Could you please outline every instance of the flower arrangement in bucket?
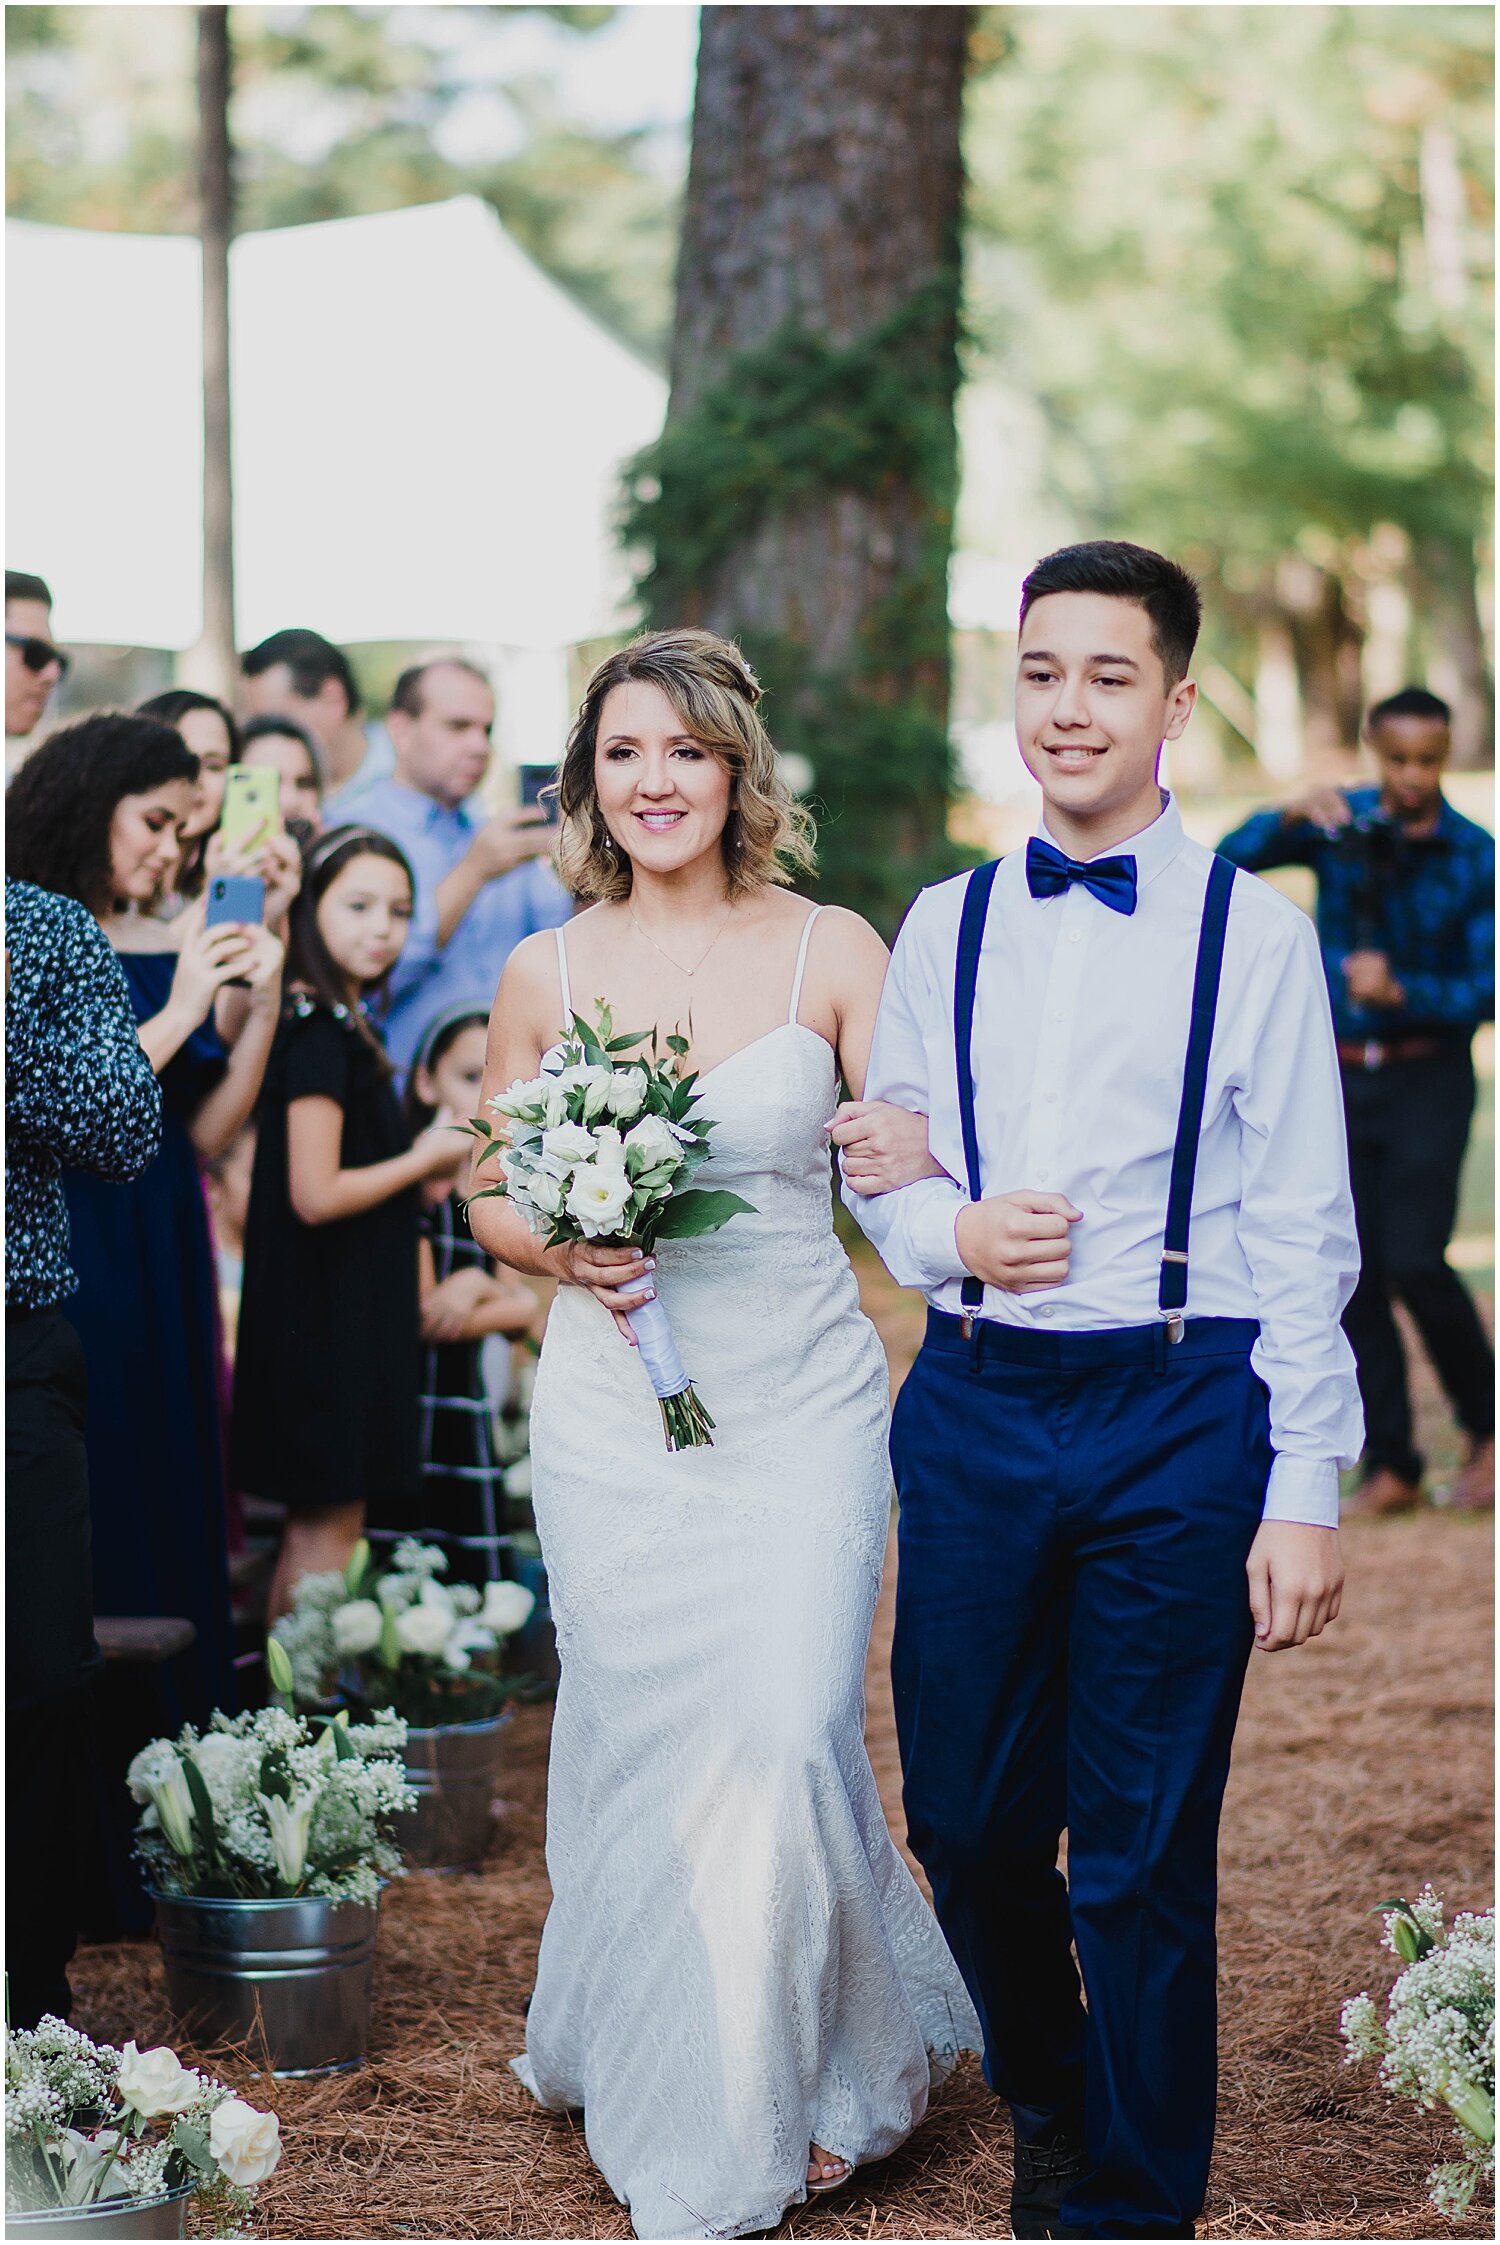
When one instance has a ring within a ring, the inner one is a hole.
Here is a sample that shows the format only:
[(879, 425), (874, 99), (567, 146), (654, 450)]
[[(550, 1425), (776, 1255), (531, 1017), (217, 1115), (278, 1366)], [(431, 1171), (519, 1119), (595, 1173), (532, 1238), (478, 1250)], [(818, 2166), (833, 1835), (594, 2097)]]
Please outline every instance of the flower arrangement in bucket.
[[(475, 1167), (494, 1161), (502, 1175), (472, 1197), (505, 1196), (548, 1246), (580, 1240), (651, 1250), (660, 1240), (685, 1240), (708, 1235), (753, 1207), (726, 1189), (691, 1188), (692, 1176), (710, 1156), (711, 1119), (695, 1113), (697, 1075), (679, 1071), (687, 1040), (671, 1035), (663, 1059), (655, 1033), (650, 1036), (650, 1060), (623, 1058), (648, 1042), (645, 1033), (615, 1035), (610, 1008), (600, 1003), (593, 1027), (574, 1013), (574, 1036), (549, 1051), (536, 1079), (517, 1081), (487, 1104), (508, 1126), (502, 1133), (479, 1117), (467, 1127), (484, 1142)], [(713, 1421), (698, 1397), (679, 1356), (667, 1311), (659, 1297), (627, 1314), (659, 1404), (667, 1450), (711, 1446)]]
[(255, 2188), (275, 2170), (281, 2151), (277, 2118), (240, 2100), (220, 2080), (183, 2065), (169, 2048), (139, 2050), (132, 2039), (122, 2050), (98, 2043), (50, 2015), (30, 2030), (5, 2033), (6, 2212), (22, 2216), (67, 2207), (85, 2219), (176, 2196), (191, 2198), (202, 2234), (240, 2235), (253, 2209)]
[(126, 1775), (129, 1790), (143, 1809), (136, 1836), (136, 1855), (157, 1894), (203, 1898), (281, 1900), (306, 1896), (334, 1901), (377, 1902), (382, 1883), (402, 1869), (391, 1820), (413, 1803), (401, 1763), (407, 1724), (391, 1711), (376, 1712), (367, 1724), (352, 1724), (346, 1711), (324, 1722), (320, 1735), (307, 1718), (273, 1707), (231, 1718), (217, 1712), (202, 1735), (188, 1725), (175, 1740), (156, 1739), (135, 1756)]
[(361, 1541), (345, 1571), (306, 1575), (294, 1586), (294, 1609), (275, 1623), (267, 1656), (285, 1655), (285, 1689), (305, 1707), (342, 1697), (354, 1710), (379, 1717), (393, 1712), (415, 1729), (487, 1721), (525, 1687), (525, 1680), (504, 1674), (506, 1641), (528, 1621), (535, 1603), (534, 1593), (515, 1582), (491, 1581), (481, 1590), (467, 1583), (444, 1584), (449, 1558), (440, 1548), (404, 1538), (384, 1571), (373, 1566), (368, 1544)]
[(1381, 2081), (1388, 2091), (1430, 2109), (1447, 2108), (1454, 2117), (1462, 2157), (1433, 2167), (1427, 2178), (1428, 2199), (1442, 2213), (1456, 2221), (1467, 2212), (1479, 2182), (1495, 2170), (1495, 1912), (1460, 1913), (1445, 1931), (1442, 1902), (1428, 1885), (1412, 1903), (1400, 1898), (1378, 1906), (1385, 1923), (1383, 1942), (1405, 1966), (1388, 1995), (1384, 2022), (1373, 1998), (1364, 1992), (1344, 2004), (1341, 2021), (1348, 2065), (1379, 2057)]

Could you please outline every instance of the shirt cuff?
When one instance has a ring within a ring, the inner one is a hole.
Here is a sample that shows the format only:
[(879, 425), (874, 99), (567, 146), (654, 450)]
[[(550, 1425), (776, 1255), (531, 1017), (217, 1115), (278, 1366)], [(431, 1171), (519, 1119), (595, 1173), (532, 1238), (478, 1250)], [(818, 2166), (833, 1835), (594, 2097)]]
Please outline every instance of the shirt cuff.
[(953, 1186), (944, 1190), (942, 1180), (931, 1180), (940, 1190), (922, 1195), (920, 1186), (915, 1189), (919, 1196), (910, 1212), (908, 1235), (913, 1255), (932, 1285), (971, 1276), (956, 1246), (956, 1218), (970, 1204)]
[(1339, 1524), (1339, 1481), (1337, 1465), (1331, 1460), (1315, 1460), (1278, 1452), (1274, 1457), (1262, 1514), (1263, 1521), (1280, 1521), (1336, 1529)]

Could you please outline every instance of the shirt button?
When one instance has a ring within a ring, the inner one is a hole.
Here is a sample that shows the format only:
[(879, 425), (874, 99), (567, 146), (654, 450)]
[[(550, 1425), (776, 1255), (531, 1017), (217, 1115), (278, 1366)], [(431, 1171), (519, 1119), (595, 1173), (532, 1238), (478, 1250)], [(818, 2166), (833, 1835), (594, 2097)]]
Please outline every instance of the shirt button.
[(1081, 941), (1081, 931), (1075, 929), (1068, 932), (1068, 940), (1075, 944)]
[(1055, 1091), (1047, 1091), (1044, 1095), (1045, 1103), (1052, 1104), (1056, 1104), (1059, 1094)]
[(1046, 1184), (1050, 1179), (1051, 1173), (1049, 1168), (1042, 1168), (1037, 1171), (1039, 1182)]
[(1055, 1313), (1054, 1308), (1050, 1305), (1044, 1305), (1037, 1308), (1036, 1315), (1040, 1318), (1044, 1319), (1051, 1318)]
[(1058, 1009), (1053, 1012), (1051, 1019), (1055, 1022), (1060, 1023), (1066, 1019), (1065, 1013), (1062, 1009)]

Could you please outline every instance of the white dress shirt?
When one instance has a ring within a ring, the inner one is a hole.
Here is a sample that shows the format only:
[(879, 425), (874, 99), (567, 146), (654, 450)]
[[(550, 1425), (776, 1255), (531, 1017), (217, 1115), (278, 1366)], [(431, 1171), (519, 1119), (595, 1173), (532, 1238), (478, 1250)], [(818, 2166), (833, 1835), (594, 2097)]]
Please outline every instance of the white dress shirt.
[[(1062, 1285), (1022, 1295), (987, 1286), (978, 1316), (1037, 1332), (1103, 1330), (1155, 1322), (1169, 1178), (1185, 1065), (1191, 993), (1211, 852), (1186, 837), (1171, 799), (1149, 828), (1099, 855), (1134, 855), (1138, 870), (1137, 911), (1125, 917), (1077, 884), (1047, 900), (1029, 895), (1023, 850), (1006, 857), (995, 878), (979, 963), (972, 1052), (983, 1195), (1027, 1190), (1064, 1194), (1083, 1215), (1071, 1228), (1070, 1274)], [(1338, 1063), (1316, 932), (1304, 914), (1260, 880), (1241, 874), (1234, 883), (1193, 1196), (1187, 1316), (1258, 1320), (1251, 1364), (1269, 1391), (1273, 1462), (1263, 1517), (1333, 1527), (1338, 1523), (1338, 1469), (1358, 1458), (1364, 1428), (1351, 1349), (1338, 1322), (1359, 1271)], [(898, 1283), (922, 1289), (932, 1306), (959, 1316), (965, 1267), (954, 1240), (965, 1172), (954, 1050), (953, 1003), (958, 934), (966, 876), (923, 891), (900, 931), (880, 1007), (864, 1096), (928, 1115), (931, 1153), (950, 1175), (869, 1199), (846, 1191), (848, 1205)]]

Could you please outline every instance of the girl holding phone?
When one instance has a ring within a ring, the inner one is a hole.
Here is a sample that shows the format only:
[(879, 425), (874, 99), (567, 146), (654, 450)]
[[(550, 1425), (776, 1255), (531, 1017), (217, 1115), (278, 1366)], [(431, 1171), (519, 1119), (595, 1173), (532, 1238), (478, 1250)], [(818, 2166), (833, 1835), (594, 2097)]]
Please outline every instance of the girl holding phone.
[(151, 907), (158, 918), (173, 921), (204, 891), (210, 875), (253, 876), (264, 882), (264, 898), (260, 918), (284, 941), (286, 916), (300, 881), (299, 851), (279, 823), (247, 841), (232, 834), (225, 816), (230, 774), (244, 763), (244, 738), (230, 711), (214, 697), (191, 689), (175, 689), (143, 701), (136, 712), (173, 727), (198, 760), (199, 771), (183, 833), (183, 846), (178, 865)]
[(343, 1567), (362, 1533), (367, 1510), (409, 1511), (419, 1492), (418, 1422), (420, 1186), (467, 1169), (469, 1139), (441, 1119), (412, 1140), (393, 1086), (393, 1072), (366, 1006), (380, 993), (406, 939), (413, 903), (412, 871), (398, 845), (371, 828), (345, 825), (321, 837), (308, 853), (304, 884), (292, 911), (289, 988), (262, 1098), (246, 1234), (230, 1457), (237, 1487), (287, 1507), (287, 1523), (270, 1599), (270, 1619), (289, 1609), (292, 1586), (303, 1573)]
[[(113, 1184), (77, 1171), (64, 1175), (79, 1288), (68, 1310), (83, 1339), (89, 1374), (87, 1429), (97, 1610), (108, 1614), (189, 1618), (197, 1641), (167, 1667), (152, 1671), (170, 1701), (151, 1719), (164, 1730), (234, 1704), (221, 1425), (215, 1340), (215, 1270), (198, 1162), (224, 1153), (254, 1108), (280, 1012), (282, 947), (264, 927), (206, 927), (202, 897), (168, 928), (147, 909), (177, 868), (192, 819), (201, 771), (178, 731), (148, 717), (106, 713), (51, 734), (20, 770), (7, 797), (7, 866), (11, 872), (80, 901), (94, 914), (120, 958), (145, 1050), (163, 1086), (164, 1124), (161, 1152), (133, 1184)], [(232, 1050), (214, 1027), (215, 1004), (232, 978), (245, 1020)]]

